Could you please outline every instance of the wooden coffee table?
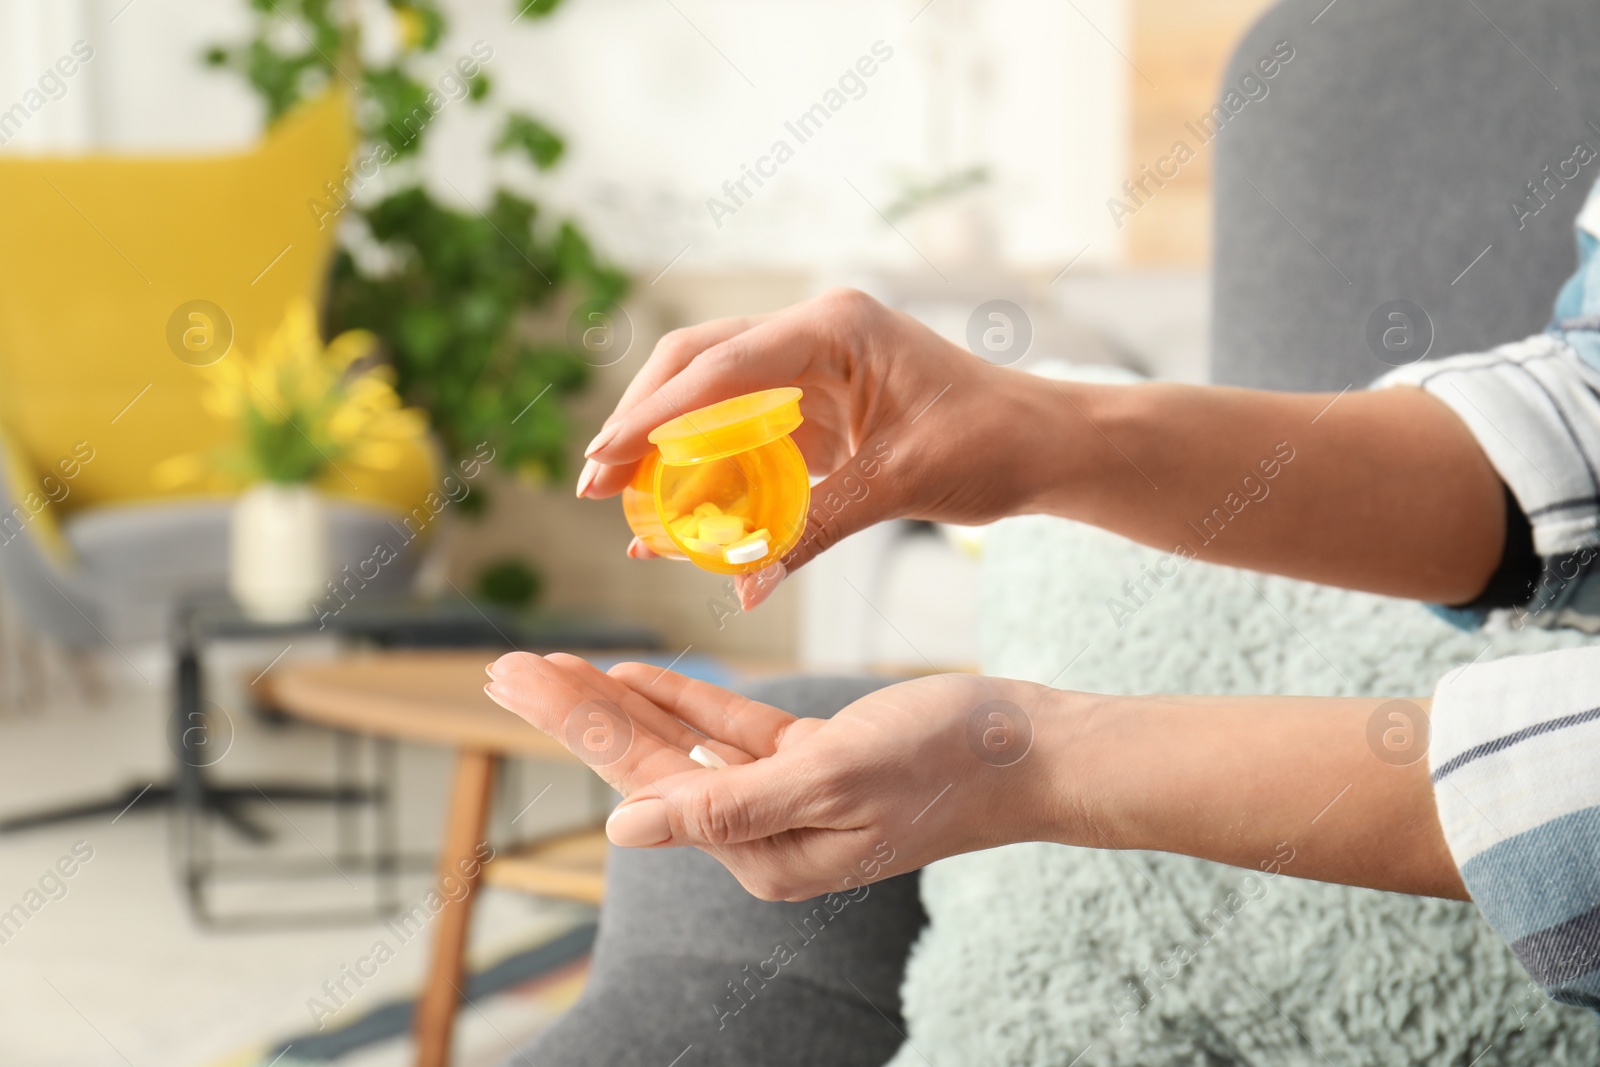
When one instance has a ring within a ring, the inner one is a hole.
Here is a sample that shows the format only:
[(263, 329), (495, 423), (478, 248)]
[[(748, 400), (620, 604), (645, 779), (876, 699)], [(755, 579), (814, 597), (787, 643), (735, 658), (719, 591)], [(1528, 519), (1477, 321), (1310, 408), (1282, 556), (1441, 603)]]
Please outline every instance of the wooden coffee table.
[(433, 957), (413, 1021), (419, 1067), (444, 1067), (449, 1063), (454, 1020), (461, 995), (465, 952), (479, 880), (532, 893), (599, 904), (603, 891), (604, 833), (599, 825), (546, 839), (478, 866), (498, 756), (522, 756), (578, 763), (564, 746), (492, 702), (483, 691), (486, 666), (501, 655), (499, 650), (382, 652), (327, 661), (282, 665), (260, 683), (267, 703), (293, 718), (352, 733), (450, 747), (456, 750), (454, 777), (445, 832), (437, 864), (441, 879), (448, 875), (466, 884), (466, 891), (437, 914)]

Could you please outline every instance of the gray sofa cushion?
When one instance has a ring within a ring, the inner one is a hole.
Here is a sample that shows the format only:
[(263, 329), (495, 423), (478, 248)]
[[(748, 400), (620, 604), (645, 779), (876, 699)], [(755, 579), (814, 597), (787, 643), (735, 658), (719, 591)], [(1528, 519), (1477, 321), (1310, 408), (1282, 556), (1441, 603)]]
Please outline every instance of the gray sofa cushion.
[(1551, 191), (1549, 205), (1519, 225), (1516, 200), (1535, 205), (1526, 186), (1569, 158), (1580, 140), (1600, 150), (1600, 110), (1600, 20), (1592, 3), (1574, 0), (1413, 0), (1401, 4), (1296, 0), (1275, 6), (1242, 39), (1224, 81), (1233, 85), (1278, 41), (1290, 41), (1296, 55), (1270, 83), (1270, 95), (1245, 107), (1214, 140), (1215, 219), (1212, 372), (1218, 382), (1270, 388), (1335, 390), (1363, 385), (1388, 368), (1365, 342), (1367, 321), (1384, 302), (1405, 298), (1423, 307), (1434, 327), (1433, 355), (1477, 350), (1534, 333), (1546, 324), (1558, 287), (1575, 265), (1571, 222), (1600, 169), (1600, 160), (1582, 167), (1579, 178)]

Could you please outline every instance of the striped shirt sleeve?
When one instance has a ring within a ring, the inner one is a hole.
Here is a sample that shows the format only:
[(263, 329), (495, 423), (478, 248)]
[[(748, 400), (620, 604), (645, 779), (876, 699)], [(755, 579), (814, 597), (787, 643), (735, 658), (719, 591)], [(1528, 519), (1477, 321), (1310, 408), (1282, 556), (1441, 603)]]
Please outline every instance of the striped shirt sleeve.
[(1471, 897), (1531, 975), (1557, 1001), (1600, 1010), (1600, 647), (1586, 647), (1470, 665), (1444, 677), (1436, 690), (1431, 718), (1430, 768), (1441, 825)]
[(1552, 332), (1484, 352), (1416, 363), (1390, 372), (1373, 384), (1375, 388), (1411, 386), (1425, 389), (1452, 409), (1465, 423), (1532, 525), (1534, 549), (1544, 562), (1544, 573), (1525, 599), (1535, 606), (1515, 622), (1550, 626), (1565, 625), (1593, 631), (1600, 627), (1600, 476), (1600, 371), (1589, 365), (1564, 338)]

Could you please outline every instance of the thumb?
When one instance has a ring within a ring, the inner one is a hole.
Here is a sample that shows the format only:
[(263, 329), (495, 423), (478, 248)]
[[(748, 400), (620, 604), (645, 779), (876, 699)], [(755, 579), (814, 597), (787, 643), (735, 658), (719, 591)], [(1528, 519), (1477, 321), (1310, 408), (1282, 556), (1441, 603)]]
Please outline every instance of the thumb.
[(777, 762), (770, 759), (713, 770), (696, 770), (673, 775), (633, 795), (617, 807), (606, 822), (608, 840), (621, 847), (695, 846), (733, 845), (769, 837), (803, 824), (809, 805), (792, 775)]
[(767, 599), (785, 577), (851, 535), (896, 515), (892, 481), (871, 481), (861, 473), (864, 469), (882, 470), (877, 461), (853, 458), (812, 489), (804, 530), (798, 542), (782, 560), (758, 572), (741, 575), (735, 580), (742, 608), (748, 611)]

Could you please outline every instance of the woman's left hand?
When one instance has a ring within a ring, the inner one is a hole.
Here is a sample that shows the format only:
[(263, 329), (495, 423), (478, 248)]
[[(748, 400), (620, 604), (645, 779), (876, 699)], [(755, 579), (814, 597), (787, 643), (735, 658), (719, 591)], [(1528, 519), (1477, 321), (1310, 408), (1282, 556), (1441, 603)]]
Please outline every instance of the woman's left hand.
[[(1069, 723), (1060, 704), (1068, 695), (1026, 682), (961, 675), (932, 676), (886, 687), (848, 706), (830, 719), (805, 719), (657, 667), (626, 662), (605, 673), (575, 656), (511, 653), (491, 666), (490, 697), (564, 743), (626, 797), (606, 824), (614, 844), (637, 847), (697, 845), (720, 860), (752, 894), (765, 899), (806, 899), (914, 869), (938, 858), (1022, 840), (1062, 838), (1062, 820), (1085, 823), (1082, 794), (1070, 798), (1057, 780), (1061, 761), (1038, 749), (1057, 747)], [(689, 757), (696, 745), (714, 751), (729, 766), (708, 770)]]

